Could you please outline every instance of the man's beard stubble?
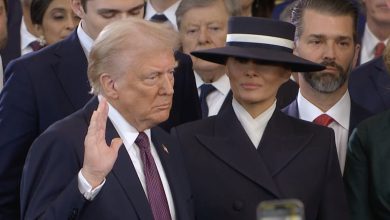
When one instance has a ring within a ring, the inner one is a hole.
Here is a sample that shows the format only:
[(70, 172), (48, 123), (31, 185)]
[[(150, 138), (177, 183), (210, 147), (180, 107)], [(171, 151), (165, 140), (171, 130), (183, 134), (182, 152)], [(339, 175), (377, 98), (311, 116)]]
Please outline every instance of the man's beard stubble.
[(342, 66), (338, 65), (337, 63), (333, 61), (326, 60), (321, 63), (321, 64), (325, 66), (335, 67), (338, 71), (338, 75), (326, 72), (326, 70), (317, 72), (312, 72), (302, 73), (304, 77), (305, 81), (309, 83), (311, 87), (321, 93), (331, 93), (337, 90), (346, 83), (348, 77), (349, 71), (350, 73), (352, 66), (352, 62), (349, 66), (347, 70), (344, 70)]

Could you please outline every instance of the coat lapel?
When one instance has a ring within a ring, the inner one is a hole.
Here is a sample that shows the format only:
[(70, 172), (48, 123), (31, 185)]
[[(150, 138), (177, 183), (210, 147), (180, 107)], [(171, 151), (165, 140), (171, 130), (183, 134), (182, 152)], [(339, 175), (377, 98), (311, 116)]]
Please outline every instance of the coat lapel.
[(290, 118), (277, 110), (276, 110), (268, 123), (263, 135), (263, 137), (259, 145), (258, 150), (263, 159), (267, 165), (268, 169), (273, 177), (284, 169), (292, 160), (298, 156), (300, 152), (304, 149), (313, 137), (314, 134), (310, 133), (297, 133), (291, 120), (297, 120)]
[(90, 88), (87, 76), (87, 60), (78, 38), (76, 30), (68, 38), (58, 45), (55, 54), (58, 58), (58, 62), (52, 66), (54, 74), (55, 72), (70, 102), (74, 108), (76, 110), (80, 108), (93, 96), (89, 94)]
[(197, 135), (198, 140), (209, 150), (219, 158), (233, 168), (275, 196), (280, 198), (280, 194), (264, 161), (257, 152), (256, 149), (251, 142), (237, 118), (231, 106), (217, 116), (214, 130), (215, 134), (213, 136)]

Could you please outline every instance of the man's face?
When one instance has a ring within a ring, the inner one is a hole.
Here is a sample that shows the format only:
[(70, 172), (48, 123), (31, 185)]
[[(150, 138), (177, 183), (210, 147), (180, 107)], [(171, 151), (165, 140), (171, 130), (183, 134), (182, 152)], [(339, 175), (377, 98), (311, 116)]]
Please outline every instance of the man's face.
[[(291, 71), (280, 65), (271, 65), (257, 62), (252, 60), (239, 58), (228, 58), (226, 66), (227, 66), (227, 74), (229, 78), (232, 92), (234, 97), (247, 111), (251, 113), (251, 109), (256, 109), (257, 112), (262, 112), (274, 102), (278, 90), (281, 85), (289, 79)], [(257, 114), (252, 116), (257, 116)]]
[(4, 48), (6, 46), (7, 40), (7, 16), (6, 9), (4, 4), (4, 0), (0, 0), (0, 48)]
[(83, 29), (92, 39), (96, 39), (96, 38), (103, 28), (114, 21), (127, 18), (131, 16), (136, 17), (143, 18), (144, 12), (144, 0), (87, 0), (85, 10), (82, 8), (80, 0), (72, 0), (72, 7), (75, 12), (82, 20), (82, 25)]
[(119, 66), (127, 62), (119, 62), (120, 60), (127, 59), (136, 60), (136, 62), (129, 61), (132, 66), (124, 66), (125, 73), (115, 81), (115, 85), (118, 96), (115, 102), (117, 109), (127, 121), (140, 131), (146, 129), (153, 127), (167, 119), (169, 115), (172, 103), (173, 89), (174, 80), (173, 73), (176, 63), (173, 51), (169, 49), (161, 49), (152, 54), (146, 53), (135, 58), (130, 55), (122, 54), (117, 64)]
[[(200, 7), (194, 8), (186, 12), (182, 18), (179, 33), (180, 31), (180, 39), (182, 43), (183, 52), (188, 54), (195, 50), (215, 48), (224, 46), (226, 40), (227, 28), (228, 14), (223, 1), (218, 1), (214, 4), (207, 7)], [(216, 64), (191, 56), (193, 63), (193, 68), (199, 72), (212, 70), (216, 68), (221, 68), (221, 65)]]
[(367, 21), (370, 22), (374, 22), (378, 24), (385, 24), (389, 25), (390, 23), (390, 9), (387, 5), (386, 0), (362, 0), (366, 10)]
[(355, 65), (359, 47), (359, 45), (355, 45), (353, 39), (353, 20), (351, 16), (336, 16), (328, 14), (322, 14), (314, 10), (306, 9), (303, 15), (302, 33), (296, 44), (295, 53), (301, 57), (311, 61), (323, 64), (328, 68), (319, 72), (303, 73), (299, 74), (299, 83), (307, 83), (314, 89), (323, 93), (331, 93), (341, 88), (346, 89), (348, 74)]

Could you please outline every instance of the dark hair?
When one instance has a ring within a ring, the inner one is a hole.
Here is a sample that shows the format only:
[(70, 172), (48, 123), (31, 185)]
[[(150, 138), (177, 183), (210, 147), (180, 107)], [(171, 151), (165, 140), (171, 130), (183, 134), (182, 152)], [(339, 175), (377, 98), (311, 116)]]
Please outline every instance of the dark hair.
[(252, 16), (257, 17), (262, 17), (271, 18), (272, 12), (275, 6), (275, 0), (254, 0), (252, 4)]
[(355, 3), (350, 0), (298, 0), (295, 5), (292, 11), (291, 18), (291, 22), (296, 26), (295, 41), (302, 35), (303, 29), (303, 14), (305, 9), (311, 9), (317, 11), (321, 13), (326, 13), (332, 15), (338, 16), (342, 15), (351, 16), (353, 20), (353, 39), (356, 44), (357, 42), (357, 26), (358, 12), (359, 10)]
[(49, 6), (53, 0), (32, 0), (31, 3), (30, 8), (30, 12), (31, 20), (33, 24), (42, 24), (44, 15)]
[(87, 0), (80, 0), (81, 2), (81, 4), (84, 10), (85, 13), (86, 11), (86, 4)]
[(8, 7), (7, 0), (3, 0), (6, 13), (8, 13)]

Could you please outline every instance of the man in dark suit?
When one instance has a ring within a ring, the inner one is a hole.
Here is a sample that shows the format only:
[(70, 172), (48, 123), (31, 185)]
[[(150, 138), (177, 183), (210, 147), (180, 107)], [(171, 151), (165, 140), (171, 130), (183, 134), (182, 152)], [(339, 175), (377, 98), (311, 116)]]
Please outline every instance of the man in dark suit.
[[(97, 39), (91, 51), (88, 77), (95, 97), (80, 110), (50, 127), (33, 143), (26, 160), (21, 187), (21, 210), (23, 219), (128, 219), (156, 220), (193, 219), (191, 204), (191, 193), (179, 149), (173, 139), (161, 129), (154, 126), (167, 119), (171, 105), (173, 92), (173, 74), (176, 63), (173, 50), (179, 41), (175, 33), (145, 20), (133, 18), (115, 22), (105, 28)], [(149, 42), (140, 45), (141, 41)]]
[(319, 124), (330, 127), (335, 131), (336, 144), (341, 171), (344, 169), (348, 138), (350, 133), (359, 122), (370, 115), (368, 111), (357, 105), (350, 97), (348, 90), (348, 76), (351, 70), (355, 65), (359, 50), (359, 46), (356, 42), (356, 27), (358, 12), (356, 5), (348, 0), (319, 0), (315, 1), (299, 0), (295, 6), (292, 21), (297, 27), (297, 31), (295, 41), (296, 46), (295, 50), (296, 54), (306, 59), (323, 64), (327, 67), (325, 70), (317, 72), (298, 73), (298, 77), (300, 89), (296, 100), (283, 110), (288, 115)]
[(325, 67), (298, 57), (293, 54), (293, 41), (295, 28), (291, 23), (260, 18), (246, 17), (232, 17), (229, 22), (228, 40), (225, 47), (196, 51), (191, 54), (203, 59), (221, 64), (225, 63), (233, 95), (232, 104), (216, 116), (172, 128), (172, 133), (177, 137), (184, 153), (195, 201), (195, 211), (199, 219), (222, 219), (226, 220), (255, 219), (258, 202), (272, 199), (295, 198), (301, 200), (305, 206), (306, 220), (320, 219), (325, 220), (347, 219), (347, 205), (343, 189), (341, 174), (338, 164), (333, 131), (330, 129), (287, 116), (276, 109), (276, 94), (279, 86), (289, 79), (292, 71), (318, 71)]
[(390, 219), (390, 201), (388, 196), (390, 192), (390, 180), (388, 176), (390, 164), (389, 158), (390, 154), (390, 111), (388, 110), (364, 121), (355, 129), (350, 139), (347, 157), (344, 177), (345, 187), (349, 204), (351, 219), (358, 220), (368, 220), (366, 219), (385, 220)]
[(385, 60), (389, 60), (390, 52), (390, 47), (387, 45), (383, 56), (382, 56), (364, 64), (353, 70), (350, 75), (349, 80), (348, 87), (351, 97), (356, 103), (365, 108), (374, 114), (382, 112), (390, 108), (390, 76), (386, 67)]
[[(89, 94), (90, 88), (87, 76), (87, 57), (94, 39), (104, 26), (118, 19), (134, 16), (143, 19), (144, 0), (113, 0), (109, 1), (101, 0), (88, 1), (84, 0), (72, 0), (71, 4), (74, 11), (82, 19), (78, 29), (65, 40), (44, 49), (34, 54), (30, 54), (11, 62), (5, 73), (7, 81), (0, 96), (0, 205), (0, 218), (11, 219), (18, 219), (19, 214), (19, 185), (23, 166), (28, 149), (35, 138), (54, 122), (63, 118), (83, 107), (92, 96)], [(189, 63), (181, 62), (183, 55), (178, 55), (179, 63), (177, 70), (179, 72), (185, 68), (190, 70), (192, 66), (184, 67)]]
[(7, 26), (8, 26), (9, 39), (5, 48), (0, 51), (1, 55), (2, 53), (3, 65), (4, 70), (10, 61), (33, 51), (33, 49), (29, 44), (38, 39), (36, 31), (34, 29), (30, 16), (30, 10), (31, 0), (16, 0), (9, 2), (9, 17)]

